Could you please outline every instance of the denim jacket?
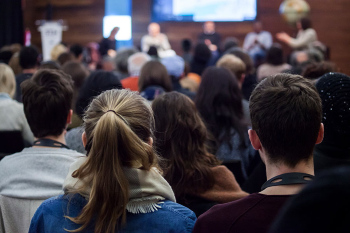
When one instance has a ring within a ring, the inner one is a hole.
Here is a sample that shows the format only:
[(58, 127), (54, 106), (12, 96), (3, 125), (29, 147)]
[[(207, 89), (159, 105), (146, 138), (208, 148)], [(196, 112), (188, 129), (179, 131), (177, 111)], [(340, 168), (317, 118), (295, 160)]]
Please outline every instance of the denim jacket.
[[(141, 214), (137, 214), (127, 213), (127, 223), (119, 232), (125, 233), (130, 232), (139, 232), (166, 233), (164, 232), (181, 233), (192, 232), (196, 219), (195, 214), (187, 208), (171, 201), (165, 200), (157, 211), (151, 213)], [(74, 230), (80, 227), (80, 225), (76, 224), (63, 216), (77, 217), (87, 202), (85, 198), (78, 194), (73, 195), (62, 195), (51, 198), (43, 202), (36, 212), (32, 219), (29, 231), (29, 233), (42, 233), (46, 232), (57, 233), (66, 233), (66, 230)], [(94, 232), (94, 224), (90, 224), (83, 232), (90, 233)]]

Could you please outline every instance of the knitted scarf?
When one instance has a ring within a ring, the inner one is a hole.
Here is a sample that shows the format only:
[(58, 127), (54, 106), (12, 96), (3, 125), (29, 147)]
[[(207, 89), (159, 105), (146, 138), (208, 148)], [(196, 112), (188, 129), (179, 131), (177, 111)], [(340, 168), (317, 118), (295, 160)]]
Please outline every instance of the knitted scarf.
[[(123, 170), (129, 182), (129, 201), (126, 207), (127, 211), (134, 214), (143, 213), (148, 213), (156, 211), (160, 208), (159, 204), (166, 199), (171, 201), (176, 202), (174, 193), (167, 181), (162, 177), (157, 168), (153, 167), (148, 171), (135, 168), (128, 168), (124, 167)], [(83, 181), (72, 177), (72, 173), (78, 169), (86, 160), (86, 157), (80, 158), (70, 166), (69, 172), (63, 185), (63, 189), (66, 193), (73, 192), (83, 186)], [(84, 192), (78, 192), (87, 199), (90, 199), (91, 186), (82, 191)]]

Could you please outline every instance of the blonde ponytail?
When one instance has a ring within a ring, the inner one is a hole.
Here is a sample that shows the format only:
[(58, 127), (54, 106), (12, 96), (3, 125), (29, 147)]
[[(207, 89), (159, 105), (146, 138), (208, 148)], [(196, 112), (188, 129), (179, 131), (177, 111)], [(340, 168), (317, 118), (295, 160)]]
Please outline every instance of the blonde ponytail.
[(94, 99), (87, 110), (85, 118), (85, 130), (88, 142), (87, 149), (87, 153), (88, 159), (79, 169), (74, 172), (72, 176), (84, 181), (85, 186), (75, 192), (80, 192), (88, 186), (91, 187), (90, 197), (87, 204), (83, 209), (80, 215), (76, 218), (66, 217), (75, 223), (83, 225), (81, 227), (70, 232), (78, 232), (84, 230), (90, 223), (93, 218), (95, 218), (95, 232), (115, 232), (116, 229), (120, 229), (126, 222), (126, 206), (129, 200), (129, 183), (123, 171), (123, 167), (135, 167), (148, 170), (153, 166), (157, 166), (157, 157), (153, 150), (152, 146), (147, 143), (152, 134), (152, 127), (154, 124), (152, 112), (150, 108), (144, 100), (138, 94), (125, 90), (111, 90), (103, 93)]

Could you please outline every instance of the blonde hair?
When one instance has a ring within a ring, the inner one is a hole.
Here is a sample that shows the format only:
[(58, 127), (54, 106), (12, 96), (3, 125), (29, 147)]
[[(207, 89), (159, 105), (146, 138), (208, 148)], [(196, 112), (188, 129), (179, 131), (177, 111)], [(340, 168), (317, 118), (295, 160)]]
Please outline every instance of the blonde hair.
[(140, 169), (149, 170), (154, 166), (158, 166), (158, 158), (149, 142), (153, 134), (154, 122), (153, 114), (150, 106), (142, 97), (135, 92), (127, 90), (114, 90), (105, 91), (93, 100), (85, 114), (84, 120), (87, 143), (86, 147), (87, 153), (87, 161), (77, 170), (71, 175), (84, 181), (86, 186), (74, 192), (80, 193), (88, 187), (91, 187), (90, 197), (87, 204), (77, 218), (66, 217), (77, 224), (82, 224), (81, 227), (70, 232), (77, 232), (82, 231), (87, 227), (94, 216), (97, 216), (95, 223), (95, 232), (114, 232), (126, 223), (126, 208), (129, 198), (129, 184), (126, 176), (123, 171), (123, 167), (136, 167)]
[(246, 70), (246, 66), (242, 60), (236, 56), (231, 54), (227, 54), (220, 58), (216, 64), (217, 67), (221, 68), (225, 68), (232, 72), (240, 82), (241, 79), (243, 74), (245, 74)]
[(52, 48), (51, 53), (51, 60), (56, 61), (57, 61), (58, 57), (63, 53), (68, 51), (67, 47), (61, 44), (58, 44)]
[(5, 64), (0, 64), (0, 92), (3, 92), (9, 94), (12, 99), (14, 95), (16, 88), (16, 84), (15, 75), (10, 66), (9, 66)]

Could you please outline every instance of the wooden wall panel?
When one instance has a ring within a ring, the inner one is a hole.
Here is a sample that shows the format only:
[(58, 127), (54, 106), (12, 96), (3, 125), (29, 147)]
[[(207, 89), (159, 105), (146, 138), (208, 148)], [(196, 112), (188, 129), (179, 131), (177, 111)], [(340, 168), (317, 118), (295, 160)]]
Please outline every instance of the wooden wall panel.
[[(350, 0), (307, 0), (311, 7), (311, 18), (320, 40), (330, 47), (331, 55), (331, 59), (340, 67), (342, 71), (350, 75), (350, 14), (347, 13), (350, 8)], [(54, 7), (53, 15), (54, 19), (62, 19), (66, 20), (69, 27), (69, 31), (63, 33), (63, 40), (68, 43), (78, 43), (85, 44), (91, 41), (99, 41), (102, 37), (102, 21), (104, 14), (104, 0), (51, 0)], [(279, 5), (283, 0), (258, 0), (258, 19), (263, 22), (265, 29), (269, 31), (274, 35), (278, 32), (284, 31), (292, 35), (296, 35), (296, 30), (283, 21), (278, 12)], [(187, 38), (197, 41), (197, 36), (202, 30), (202, 23), (164, 22), (160, 24), (163, 32), (168, 35), (172, 48), (180, 54), (180, 46), (181, 39)], [(139, 46), (141, 37), (147, 33), (147, 25), (149, 24), (151, 16), (151, 4), (152, 0), (133, 0), (133, 19), (132, 23), (134, 44)], [(46, 0), (26, 0), (27, 4), (24, 17), (26, 26), (32, 29), (33, 39), (34, 44), (40, 46), (40, 36), (33, 22), (38, 19), (42, 19), (45, 15), (45, 10)], [(244, 37), (252, 28), (252, 22), (229, 23), (220, 21), (217, 25), (217, 31), (222, 35), (223, 40), (227, 37), (232, 36), (237, 37), (243, 43)], [(286, 53), (290, 52), (290, 49), (284, 46)]]

